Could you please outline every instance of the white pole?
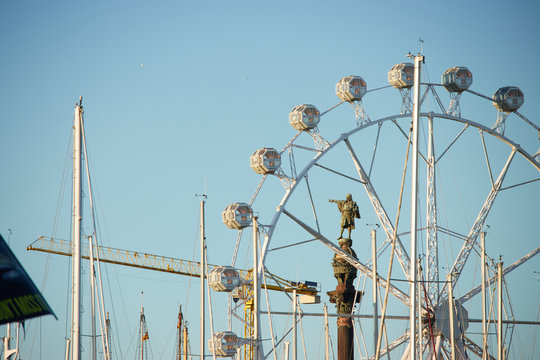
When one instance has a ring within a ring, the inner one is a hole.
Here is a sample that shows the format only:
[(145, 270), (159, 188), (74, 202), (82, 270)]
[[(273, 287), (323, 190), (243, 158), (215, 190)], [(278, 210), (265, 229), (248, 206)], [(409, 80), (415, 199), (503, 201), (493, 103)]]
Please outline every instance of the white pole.
[(502, 303), (502, 271), (503, 263), (501, 260), (497, 265), (498, 297), (498, 316), (497, 333), (498, 355), (498, 360), (503, 360), (503, 334), (502, 319), (503, 313), (502, 308), (503, 310)]
[(482, 329), (483, 345), (482, 358), (483, 360), (487, 359), (488, 353), (487, 333), (486, 318), (486, 289), (485, 284), (486, 280), (486, 276), (485, 272), (486, 268), (486, 262), (485, 237), (486, 233), (481, 231), (481, 262), (482, 266), (481, 270), (482, 284)]
[(94, 268), (93, 245), (92, 236), (89, 236), (89, 240), (90, 274), (91, 296), (91, 324), (92, 330), (91, 339), (91, 343), (92, 359), (95, 360), (97, 359), (96, 342), (96, 334), (95, 311), (95, 275), (94, 277), (95, 272)]
[(14, 359), (15, 360), (19, 359), (20, 360), (19, 353), (19, 342), (20, 336), (19, 338), (20, 332), (20, 327), (21, 323), (17, 322), (16, 339), (16, 345), (14, 351), (15, 356)]
[(324, 312), (325, 330), (325, 360), (329, 360), (330, 359), (329, 354), (329, 330), (328, 315), (328, 311), (326, 303), (325, 303), (323, 307)]
[(378, 329), (378, 305), (377, 276), (377, 254), (376, 233), (376, 229), (371, 229), (372, 251), (373, 276), (373, 284), (372, 288), (373, 298), (373, 311), (374, 341), (374, 355), (377, 351)]
[(253, 230), (253, 297), (254, 327), (253, 352), (255, 360), (259, 360), (261, 357), (259, 351), (259, 335), (260, 313), (259, 309), (260, 305), (259, 303), (260, 287), (259, 281), (258, 260), (258, 220), (255, 215), (252, 220)]
[(201, 229), (200, 228), (201, 238), (201, 244), (200, 275), (200, 295), (201, 299), (200, 306), (201, 311), (200, 318), (200, 359), (203, 360), (205, 355), (205, 290), (204, 288), (205, 282), (205, 231), (204, 204), (205, 206), (204, 194), (203, 196), (203, 200), (201, 200), (200, 205)]
[(140, 325), (140, 335), (139, 333), (141, 343), (140, 356), (140, 360), (144, 360), (144, 340), (145, 342), (144, 335), (145, 335), (144, 328), (144, 310), (143, 306), (141, 306)]
[(69, 360), (70, 358), (70, 349), (71, 341), (70, 339), (66, 339), (66, 345), (65, 360)]
[(8, 359), (8, 355), (10, 343), (11, 333), (11, 324), (9, 323), (7, 323), (6, 328), (6, 335), (3, 339), (4, 351), (4, 359), (6, 360)]
[(296, 289), (293, 289), (292, 298), (293, 296), (293, 349), (293, 360), (297, 360), (297, 294)]
[[(423, 354), (422, 339), (423, 339), (422, 332), (422, 303), (421, 299), (422, 291), (422, 284), (417, 290), (417, 294), (418, 294), (417, 298), (418, 322), (417, 334), (418, 338), (418, 351), (419, 359), (422, 359)], [(421, 260), (418, 256), (417, 263), (417, 272), (417, 278), (419, 282), (421, 278), (422, 267), (421, 269)]]
[(289, 341), (285, 341), (284, 343), (285, 351), (285, 360), (289, 360), (289, 349), (290, 343)]
[(411, 303), (410, 310), (410, 327), (411, 359), (417, 360), (417, 349), (415, 337), (417, 326), (416, 322), (417, 306), (416, 302), (417, 282), (417, 272), (415, 264), (417, 256), (417, 188), (418, 162), (418, 126), (419, 122), (420, 106), (419, 102), (420, 94), (421, 63), (425, 58), (421, 55), (415, 55), (414, 82), (414, 93), (413, 99), (414, 103), (412, 116), (413, 126), (413, 135), (412, 143), (413, 147), (412, 166), (411, 193), (411, 249), (410, 258), (412, 259), (410, 269), (410, 299)]
[(453, 289), (452, 274), (448, 274), (448, 289), (449, 293), (448, 300), (449, 311), (450, 331), (451, 354), (451, 359), (454, 360), (456, 359), (455, 354), (455, 347), (454, 324), (454, 308)]
[(75, 116), (73, 130), (73, 187), (72, 232), (72, 237), (73, 251), (72, 255), (73, 259), (72, 270), (72, 323), (71, 327), (72, 355), (71, 360), (79, 360), (81, 352), (80, 341), (80, 286), (81, 274), (80, 270), (81, 258), (80, 248), (81, 244), (81, 220), (82, 218), (81, 211), (81, 146), (82, 107), (82, 96), (75, 108)]
[(18, 355), (19, 337), (19, 323), (15, 323), (17, 324), (17, 330), (16, 347), (13, 349), (10, 348), (11, 330), (11, 324), (7, 322), (6, 333), (6, 337), (3, 338), (4, 350), (4, 354), (3, 359), (6, 360), (13, 359), (17, 359), (19, 354)]

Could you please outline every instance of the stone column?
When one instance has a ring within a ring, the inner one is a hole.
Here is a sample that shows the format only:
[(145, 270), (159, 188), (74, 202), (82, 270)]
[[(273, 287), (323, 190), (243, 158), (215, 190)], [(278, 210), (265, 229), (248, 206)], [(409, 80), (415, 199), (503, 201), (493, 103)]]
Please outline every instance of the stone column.
[[(327, 293), (330, 298), (330, 302), (336, 304), (337, 314), (351, 315), (355, 303), (359, 302), (363, 292), (356, 291), (353, 282), (357, 275), (357, 269), (346, 261), (337, 255), (334, 255), (332, 263), (335, 278), (338, 282), (336, 289)], [(354, 340), (352, 323), (352, 319), (349, 315), (337, 318), (338, 336), (338, 360), (354, 360)], [(339, 244), (343, 251), (348, 253), (355, 258), (357, 258), (356, 254), (352, 248), (352, 239), (338, 238)]]

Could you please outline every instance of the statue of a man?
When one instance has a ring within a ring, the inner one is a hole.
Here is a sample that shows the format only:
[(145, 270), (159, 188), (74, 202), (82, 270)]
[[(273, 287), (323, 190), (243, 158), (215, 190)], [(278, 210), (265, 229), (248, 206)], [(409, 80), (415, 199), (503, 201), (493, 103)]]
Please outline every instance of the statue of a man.
[(340, 238), (342, 238), (344, 229), (348, 229), (349, 235), (349, 240), (351, 237), (351, 230), (355, 228), (355, 218), (360, 218), (359, 209), (355, 201), (353, 201), (351, 194), (347, 194), (345, 200), (334, 200), (330, 199), (329, 202), (337, 203), (338, 209), (342, 213), (341, 224), (341, 229)]

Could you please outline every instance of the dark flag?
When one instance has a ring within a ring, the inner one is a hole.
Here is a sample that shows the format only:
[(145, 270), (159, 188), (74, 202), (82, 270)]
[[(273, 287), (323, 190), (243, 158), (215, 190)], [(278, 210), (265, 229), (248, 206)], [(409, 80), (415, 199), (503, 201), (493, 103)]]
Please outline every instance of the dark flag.
[(38, 289), (3, 239), (0, 234), (0, 324), (15, 322), (20, 322), (26, 319), (51, 314), (56, 318), (56, 316)]

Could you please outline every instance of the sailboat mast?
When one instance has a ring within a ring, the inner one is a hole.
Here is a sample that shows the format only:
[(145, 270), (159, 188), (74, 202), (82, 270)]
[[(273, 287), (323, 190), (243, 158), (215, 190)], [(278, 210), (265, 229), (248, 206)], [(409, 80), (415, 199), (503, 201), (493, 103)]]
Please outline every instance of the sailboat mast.
[(89, 240), (90, 274), (91, 298), (91, 327), (92, 331), (91, 336), (91, 360), (97, 360), (97, 355), (96, 332), (96, 320), (95, 315), (96, 317), (95, 300), (95, 273), (93, 252), (94, 252), (93, 240), (92, 236), (88, 236)]
[(144, 344), (146, 332), (145, 334), (145, 327), (144, 308), (145, 307), (141, 306), (140, 325), (140, 337), (141, 341), (140, 354), (140, 360), (144, 360)]
[(201, 310), (200, 321), (201, 321), (200, 328), (200, 356), (201, 360), (203, 360), (205, 356), (205, 336), (204, 338), (205, 330), (205, 288), (204, 290), (205, 284), (205, 244), (205, 220), (204, 216), (205, 194), (200, 202), (201, 230), (200, 229), (201, 236), (201, 258), (200, 262), (201, 266), (200, 273), (200, 280), (201, 286), (200, 293), (201, 301), (200, 306)]
[(415, 264), (417, 257), (417, 207), (418, 189), (417, 185), (418, 165), (418, 131), (420, 108), (419, 97), (420, 99), (420, 91), (421, 63), (425, 58), (419, 54), (414, 57), (415, 61), (414, 68), (414, 87), (413, 102), (414, 100), (412, 119), (413, 124), (412, 145), (413, 145), (411, 191), (411, 249), (410, 256), (411, 260), (410, 273), (410, 300), (411, 304), (410, 309), (410, 358), (414, 360), (417, 359), (417, 345), (415, 339), (417, 331), (417, 321), (416, 317), (417, 311), (416, 295), (417, 291), (417, 269)]
[(254, 358), (258, 360), (262, 358), (261, 349), (262, 344), (259, 342), (260, 332), (260, 290), (258, 264), (258, 236), (259, 232), (258, 223), (258, 219), (255, 215), (252, 220), (253, 228), (253, 295), (254, 329), (253, 334), (254, 346), (253, 350)]
[(80, 340), (81, 337), (80, 332), (80, 302), (81, 298), (80, 291), (81, 273), (80, 269), (81, 261), (81, 221), (82, 217), (81, 204), (81, 182), (82, 156), (81, 158), (82, 149), (81, 145), (82, 141), (82, 132), (81, 130), (83, 122), (82, 117), (83, 112), (82, 103), (82, 96), (75, 108), (73, 131), (73, 197), (72, 220), (72, 255), (73, 259), (72, 270), (72, 318), (71, 331), (72, 353), (71, 360), (79, 360), (81, 355)]

